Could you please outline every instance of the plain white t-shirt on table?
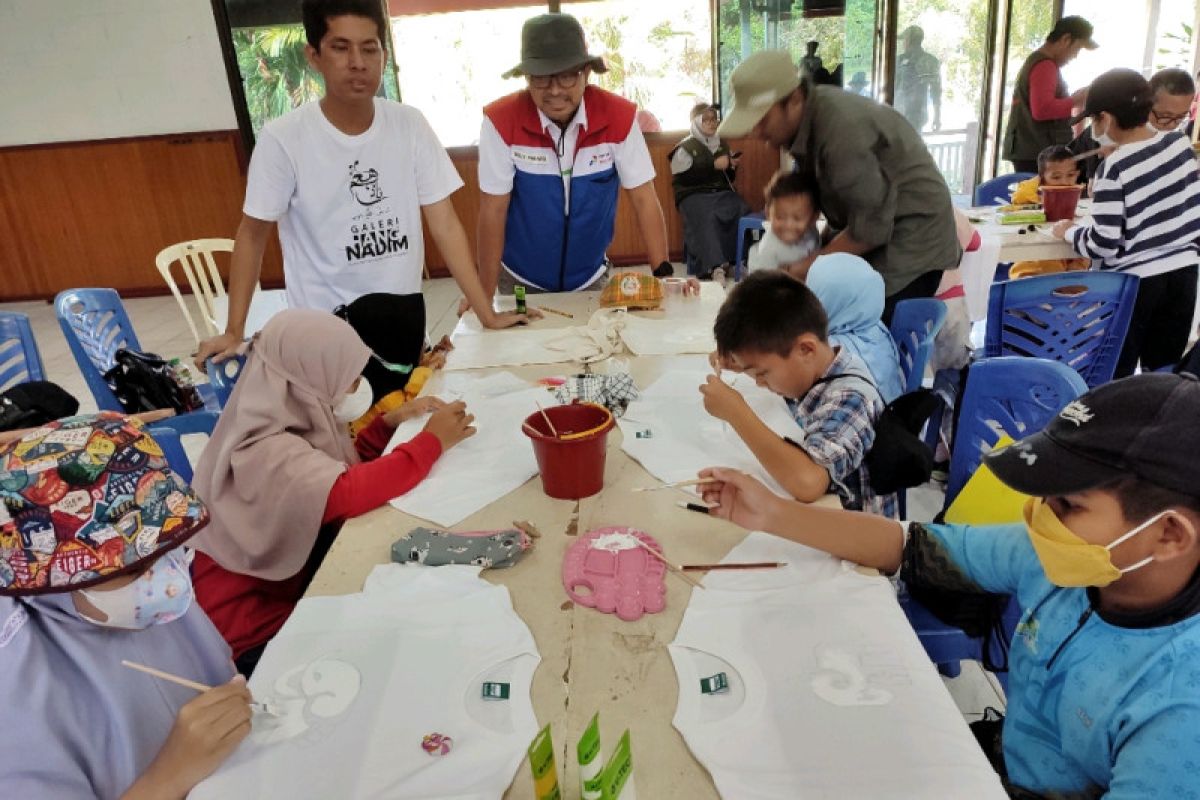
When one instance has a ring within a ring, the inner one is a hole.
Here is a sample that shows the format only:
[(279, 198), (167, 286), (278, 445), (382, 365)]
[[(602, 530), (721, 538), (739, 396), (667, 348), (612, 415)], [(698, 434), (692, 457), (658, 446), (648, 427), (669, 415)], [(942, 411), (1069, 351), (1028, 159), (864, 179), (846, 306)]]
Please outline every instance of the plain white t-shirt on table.
[(352, 136), (339, 131), (325, 116), (318, 102), (311, 102), (269, 123), (261, 132), (251, 160), (243, 212), (252, 218), (278, 222), (283, 254), (288, 307), (330, 310), (370, 292), (404, 294), (420, 292), (425, 257), (420, 208), (443, 200), (464, 184), (424, 116), (417, 109), (376, 97), (374, 121), (366, 132)]
[[(807, 798), (1005, 798), (1001, 785), (899, 607), (893, 588), (885, 578), (866, 576), (815, 550), (762, 533), (752, 533), (722, 560), (729, 562), (785, 561), (789, 566), (772, 570), (712, 573), (705, 579), (706, 591), (693, 593), (670, 651), (681, 689), (673, 722), (698, 760), (709, 770), (722, 797), (744, 800), (803, 800)], [(701, 681), (723, 673), (729, 688), (713, 694), (702, 691)]]
[[(362, 594), (304, 598), (266, 650), (248, 685), (253, 694), (279, 712), (277, 717), (254, 716), (252, 732), (227, 761), (190, 793), (192, 800), (259, 797), (314, 798), (392, 798), (396, 800), (483, 800), (500, 797), (508, 788), (538, 727), (530, 697), (531, 681), (540, 657), (529, 629), (513, 609), (508, 589), (481, 580), (478, 566), (378, 565), (366, 580)], [(433, 733), (452, 738), (451, 750), (443, 756), (425, 752), (422, 739)], [(507, 699), (486, 699), (484, 683), (507, 684)]]

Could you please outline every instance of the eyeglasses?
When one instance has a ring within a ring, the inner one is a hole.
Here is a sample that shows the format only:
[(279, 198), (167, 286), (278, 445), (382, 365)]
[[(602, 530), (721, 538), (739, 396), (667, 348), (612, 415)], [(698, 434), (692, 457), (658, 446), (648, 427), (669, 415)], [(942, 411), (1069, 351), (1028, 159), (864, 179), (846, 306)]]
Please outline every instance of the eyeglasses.
[(1152, 110), (1151, 115), (1157, 123), (1164, 126), (1177, 125), (1189, 117), (1188, 113), (1175, 115), (1162, 113)]
[(543, 89), (549, 88), (553, 80), (561, 89), (569, 89), (574, 87), (578, 81), (579, 77), (584, 73), (585, 68), (578, 68), (553, 75), (527, 76), (528, 83), (532, 88)]

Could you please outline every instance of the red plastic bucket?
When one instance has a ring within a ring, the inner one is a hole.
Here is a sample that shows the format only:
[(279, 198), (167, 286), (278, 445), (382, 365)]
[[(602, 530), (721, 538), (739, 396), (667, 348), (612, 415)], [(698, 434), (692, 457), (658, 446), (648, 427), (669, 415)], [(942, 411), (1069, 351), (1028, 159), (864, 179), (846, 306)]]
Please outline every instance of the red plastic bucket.
[(1040, 186), (1045, 217), (1047, 222), (1074, 219), (1077, 206), (1083, 187), (1079, 185), (1069, 186), (1044, 186)]
[(522, 429), (531, 440), (541, 476), (544, 491), (550, 497), (562, 499), (580, 499), (598, 493), (603, 487), (606, 454), (607, 434), (615, 424), (611, 414), (604, 406), (588, 403), (546, 407), (545, 413), (560, 436), (554, 437), (541, 412), (536, 412), (525, 419)]

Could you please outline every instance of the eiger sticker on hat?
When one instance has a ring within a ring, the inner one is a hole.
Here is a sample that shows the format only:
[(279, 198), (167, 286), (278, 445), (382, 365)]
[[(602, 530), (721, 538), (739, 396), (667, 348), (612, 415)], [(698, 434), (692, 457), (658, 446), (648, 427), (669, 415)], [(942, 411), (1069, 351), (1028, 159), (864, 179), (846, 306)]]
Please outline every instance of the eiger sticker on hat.
[(1087, 406), (1079, 400), (1071, 401), (1060, 413), (1059, 417), (1065, 421), (1073, 423), (1078, 427), (1087, 422), (1091, 421), (1095, 416)]

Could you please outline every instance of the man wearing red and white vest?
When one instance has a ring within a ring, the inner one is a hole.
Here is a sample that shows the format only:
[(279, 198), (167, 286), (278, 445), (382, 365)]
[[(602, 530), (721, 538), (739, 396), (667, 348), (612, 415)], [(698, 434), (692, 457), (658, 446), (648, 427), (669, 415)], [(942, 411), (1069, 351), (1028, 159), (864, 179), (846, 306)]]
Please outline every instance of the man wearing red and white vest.
[(644, 138), (636, 123), (637, 105), (587, 82), (591, 73), (608, 70), (602, 58), (588, 54), (582, 28), (574, 17), (557, 12), (531, 18), (522, 28), (521, 62), (504, 76), (525, 76), (528, 87), (485, 106), (479, 146), (479, 179), (481, 194), (478, 233), (478, 264), (485, 292), (511, 293), (517, 284), (534, 293), (599, 289), (606, 277), (606, 247), (612, 242), (619, 188), (627, 190), (655, 275), (671, 275), (664, 215), (653, 186), (655, 173)]

